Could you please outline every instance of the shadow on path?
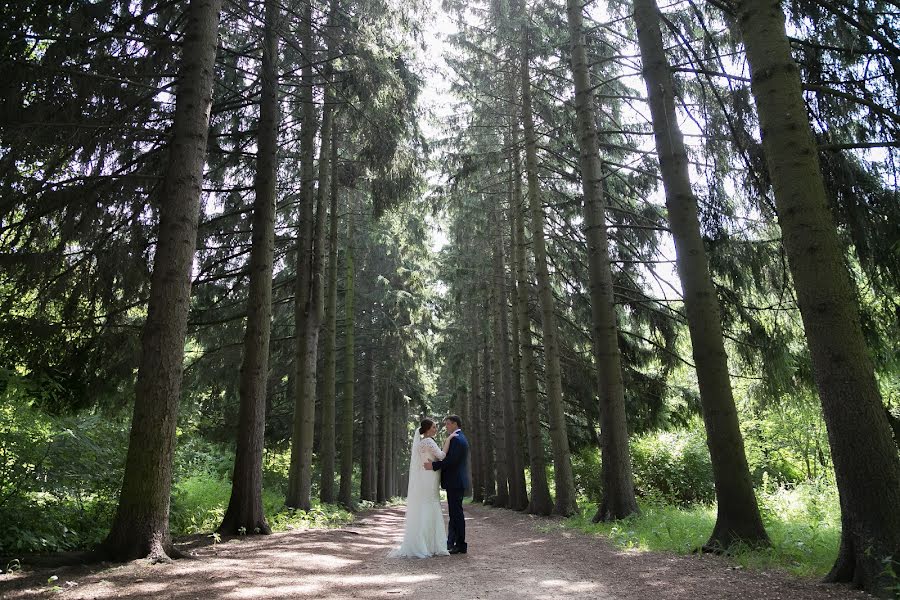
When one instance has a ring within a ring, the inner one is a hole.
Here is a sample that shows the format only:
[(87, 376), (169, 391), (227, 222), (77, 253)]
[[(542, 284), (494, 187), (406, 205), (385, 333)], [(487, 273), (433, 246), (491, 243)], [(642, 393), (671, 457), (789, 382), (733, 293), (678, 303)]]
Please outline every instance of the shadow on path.
[[(366, 514), (344, 529), (291, 531), (262, 537), (236, 538), (214, 545), (188, 544), (197, 558), (156, 565), (141, 561), (117, 565), (105, 564), (39, 570), (0, 577), (0, 598), (14, 600), (51, 597), (67, 599), (145, 598), (164, 599), (293, 599), (408, 598), (453, 596), (455, 600), (482, 599), (538, 600), (564, 598), (659, 600), (748, 599), (786, 600), (863, 599), (867, 595), (842, 587), (801, 580), (780, 573), (737, 570), (725, 558), (620, 551), (601, 538), (563, 531), (540, 532), (537, 526), (551, 521), (505, 510), (466, 506), (469, 554), (418, 560), (388, 559), (388, 551), (401, 542), (404, 512), (402, 507), (380, 509)], [(59, 579), (47, 584), (53, 574)]]

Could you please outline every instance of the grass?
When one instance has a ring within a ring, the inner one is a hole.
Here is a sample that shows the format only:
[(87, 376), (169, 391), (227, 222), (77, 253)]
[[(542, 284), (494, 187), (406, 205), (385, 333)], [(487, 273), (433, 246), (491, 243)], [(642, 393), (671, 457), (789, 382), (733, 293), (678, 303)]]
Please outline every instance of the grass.
[[(231, 487), (230, 481), (205, 473), (183, 478), (174, 487), (170, 522), (173, 535), (208, 533), (214, 531), (221, 522), (230, 497)], [(279, 491), (263, 489), (263, 502), (266, 518), (273, 531), (281, 531), (310, 528), (336, 527), (353, 521), (353, 515), (340, 506), (328, 504), (321, 504), (314, 500), (310, 511), (297, 510), (286, 507), (284, 494)]]
[[(829, 571), (837, 555), (840, 537), (839, 510), (836, 491), (822, 484), (810, 483), (799, 485), (791, 489), (780, 488), (760, 495), (761, 509), (772, 546), (766, 549), (736, 548), (731, 558), (737, 564), (745, 568), (760, 569), (782, 569), (801, 577), (822, 577)], [(565, 521), (560, 526), (605, 537), (620, 548), (641, 551), (667, 551), (685, 554), (693, 553), (706, 542), (714, 526), (716, 515), (716, 507), (703, 505), (683, 507), (652, 503), (643, 503), (640, 515), (616, 522), (593, 524), (591, 520), (597, 505), (584, 504), (580, 513)]]

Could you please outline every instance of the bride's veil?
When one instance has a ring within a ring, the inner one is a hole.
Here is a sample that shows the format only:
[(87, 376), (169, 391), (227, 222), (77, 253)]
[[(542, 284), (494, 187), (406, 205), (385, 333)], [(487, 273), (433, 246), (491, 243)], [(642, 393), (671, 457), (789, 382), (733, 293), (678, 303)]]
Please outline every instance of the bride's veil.
[(409, 478), (404, 525), (403, 544), (388, 554), (389, 557), (423, 557), (432, 556), (437, 552), (446, 555), (446, 546), (442, 544), (446, 534), (439, 504), (437, 480), (434, 473), (425, 469), (423, 463), (431, 454), (422, 451), (423, 443), (432, 444), (424, 441), (417, 427), (413, 435), (410, 453)]
[(407, 498), (413, 495), (414, 491), (418, 489), (417, 483), (417, 478), (424, 471), (417, 457), (417, 445), (422, 439), (418, 428), (416, 428), (412, 437), (409, 461), (409, 472)]

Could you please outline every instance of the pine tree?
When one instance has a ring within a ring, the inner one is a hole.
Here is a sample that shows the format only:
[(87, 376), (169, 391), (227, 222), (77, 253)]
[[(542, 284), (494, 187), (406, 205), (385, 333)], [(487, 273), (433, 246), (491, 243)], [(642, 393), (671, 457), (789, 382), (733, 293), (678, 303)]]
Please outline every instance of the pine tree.
[(603, 499), (593, 520), (600, 521), (620, 519), (638, 512), (633, 483), (625, 408), (624, 390), (613, 291), (613, 279), (610, 265), (608, 232), (606, 226), (606, 212), (592, 91), (585, 48), (581, 2), (568, 0), (567, 9), (572, 57), (571, 66), (574, 80), (580, 166), (584, 199), (584, 219), (588, 249), (589, 281), (592, 311), (592, 333), (595, 364), (599, 379), (600, 401)]
[(634, 0), (635, 16), (661, 174), (665, 190), (669, 221), (675, 243), (678, 272), (684, 291), (684, 301), (690, 333), (717, 493), (717, 522), (706, 548), (723, 551), (736, 543), (765, 546), (769, 544), (757, 503), (738, 420), (737, 409), (733, 398), (718, 303), (700, 230), (697, 202), (692, 190), (688, 167), (688, 158), (676, 117), (674, 87), (659, 28), (659, 10), (654, 0)]
[(177, 413), (180, 399), (184, 343), (186, 335), (191, 285), (191, 268), (195, 251), (214, 71), (221, 0), (192, 0), (187, 9), (187, 27), (176, 94), (176, 109), (169, 152), (169, 163), (163, 187), (160, 209), (159, 233), (154, 263), (147, 319), (143, 329), (142, 348), (124, 479), (112, 528), (103, 545), (103, 551), (114, 559), (123, 561), (146, 557), (162, 561), (174, 553), (169, 530), (169, 513)]
[(751, 89), (757, 105), (764, 151), (772, 184), (785, 249), (812, 358), (814, 376), (822, 404), (841, 501), (842, 531), (840, 554), (828, 578), (833, 581), (852, 581), (888, 598), (895, 583), (887, 574), (900, 568), (900, 511), (900, 458), (893, 443), (869, 354), (861, 332), (857, 302), (849, 278), (834, 223), (828, 209), (826, 191), (803, 99), (799, 73), (792, 58), (781, 5), (752, 0), (737, 3), (739, 23), (751, 71)]
[(257, 129), (257, 157), (253, 214), (247, 318), (240, 386), (240, 403), (235, 461), (230, 500), (218, 532), (227, 535), (236, 535), (242, 530), (248, 533), (270, 533), (262, 503), (262, 467), (272, 307), (272, 280), (273, 274), (278, 153), (278, 136), (280, 119), (278, 69), (280, 10), (275, 0), (267, 0), (265, 4), (263, 51), (261, 70), (262, 91)]

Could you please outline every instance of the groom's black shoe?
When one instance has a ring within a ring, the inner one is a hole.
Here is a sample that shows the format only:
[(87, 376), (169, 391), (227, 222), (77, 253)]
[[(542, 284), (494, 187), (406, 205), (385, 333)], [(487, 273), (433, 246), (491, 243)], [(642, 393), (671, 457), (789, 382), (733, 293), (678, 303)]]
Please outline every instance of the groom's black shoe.
[(467, 544), (458, 545), (452, 547), (448, 550), (449, 554), (467, 554)]

